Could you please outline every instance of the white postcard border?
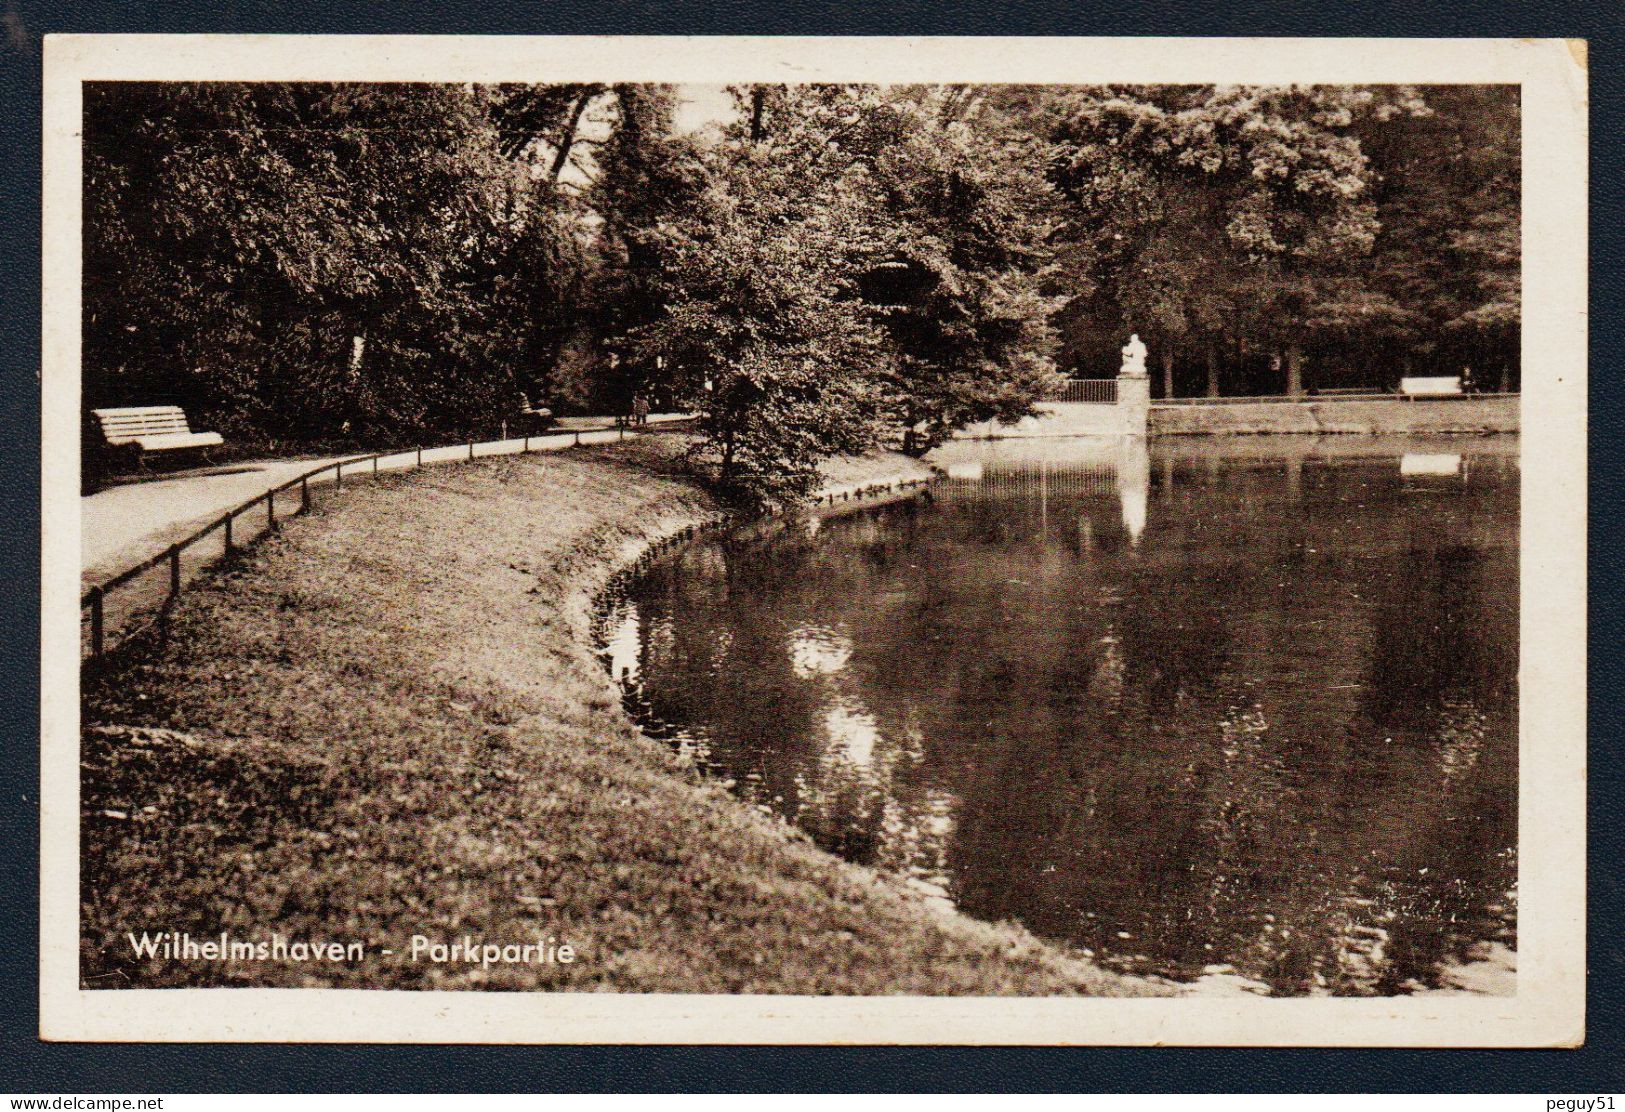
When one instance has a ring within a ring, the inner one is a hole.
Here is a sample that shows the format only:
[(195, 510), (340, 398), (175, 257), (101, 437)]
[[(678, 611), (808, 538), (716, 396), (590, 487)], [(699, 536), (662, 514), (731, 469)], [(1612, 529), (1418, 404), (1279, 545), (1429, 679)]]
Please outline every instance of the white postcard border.
[[(74, 35), (46, 37), (42, 491), (41, 1036), (51, 1040), (450, 1043), (702, 1043), (1467, 1046), (1573, 1046), (1584, 1040), (1587, 98), (1584, 44), (1562, 40), (903, 38)], [(1520, 783), (1519, 992), (1509, 998), (1424, 996), (1375, 999), (1129, 999), (710, 996), (267, 989), (81, 990), (78, 986), (78, 912), (80, 83), (87, 80), (227, 80), (969, 82), (1074, 83), (1516, 83), (1522, 85), (1524, 182)]]

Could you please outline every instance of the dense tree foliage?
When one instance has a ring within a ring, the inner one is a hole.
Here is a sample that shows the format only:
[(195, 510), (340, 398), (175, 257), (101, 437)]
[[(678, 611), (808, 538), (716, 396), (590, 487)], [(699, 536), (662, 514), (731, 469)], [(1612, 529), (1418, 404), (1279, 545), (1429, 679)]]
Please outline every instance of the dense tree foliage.
[(1361, 144), (1381, 172), (1375, 191), (1379, 230), (1363, 283), (1390, 306), (1402, 306), (1382, 333), (1351, 320), (1345, 336), (1388, 363), (1456, 371), (1465, 365), (1478, 368), (1480, 386), (1507, 390), (1517, 378), (1520, 311), (1520, 162), (1518, 89), (1514, 87), (1447, 86), (1427, 90), (1429, 110), (1380, 125), (1369, 122), (1359, 130)]
[(738, 89), (739, 119), (718, 142), (700, 152), (707, 189), (688, 204), (644, 218), (639, 235), (650, 298), (660, 309), (647, 324), (626, 330), (633, 360), (645, 369), (671, 366), (662, 383), (701, 416), (708, 442), (703, 453), (725, 487), (758, 497), (794, 496), (809, 487), (817, 460), (837, 451), (856, 451), (894, 437), (911, 450), (922, 451), (967, 421), (1023, 415), (1051, 378), (1049, 302), (1039, 291), (1048, 259), (1043, 214), (1049, 186), (1010, 146), (944, 115), (931, 91), (809, 86)]
[(1519, 115), (1516, 89), (1495, 87), (949, 86), (736, 86), (733, 119), (697, 134), (675, 126), (680, 91), (667, 85), (482, 85), (88, 84), (85, 91), (84, 377), (86, 405), (180, 402), (240, 442), (391, 444), (495, 429), (525, 395), (559, 406), (624, 413), (634, 393), (701, 415), (701, 461), (724, 487), (754, 501), (792, 499), (810, 487), (820, 458), (885, 442), (921, 452), (967, 422), (1020, 417), (1065, 372), (1106, 378), (1129, 330), (1148, 340), (1164, 393), (1279, 393), (1333, 386), (1389, 387), (1402, 373), (1475, 371), (1480, 388), (1516, 388), (1519, 317)]
[(866, 240), (867, 184), (860, 175), (809, 172), (805, 159), (787, 158), (771, 147), (737, 137), (707, 156), (707, 187), (690, 207), (642, 238), (650, 253), (660, 311), (651, 323), (632, 329), (626, 337), (643, 366), (669, 364), (680, 405), (699, 413), (706, 441), (700, 453), (727, 491), (747, 496), (795, 495), (811, 487), (819, 460), (837, 452), (862, 450), (874, 443), (877, 406), (872, 369), (882, 357), (880, 336), (855, 294), (855, 282)]
[(984, 110), (1016, 121), (1048, 145), (1048, 175), (1066, 202), (1061, 217), (1072, 299), (1061, 315), (1067, 359), (1076, 368), (1110, 368), (1116, 339), (1132, 328), (1148, 338), (1161, 366), (1164, 391), (1175, 392), (1176, 363), (1185, 389), (1235, 392), (1296, 393), (1307, 384), (1389, 387), (1410, 364), (1456, 374), (1466, 358), (1507, 367), (1515, 363), (1517, 320), (1518, 117), (1515, 90), (1480, 87), (1342, 87), (1266, 88), (1162, 86), (992, 90)]
[(389, 443), (415, 435), (473, 428), (502, 406), (554, 345), (575, 273), (569, 228), (559, 221), (547, 187), (502, 154), (487, 94), (461, 87), (330, 86), (153, 84), (86, 88), (85, 395), (94, 402), (180, 400), (234, 433)]

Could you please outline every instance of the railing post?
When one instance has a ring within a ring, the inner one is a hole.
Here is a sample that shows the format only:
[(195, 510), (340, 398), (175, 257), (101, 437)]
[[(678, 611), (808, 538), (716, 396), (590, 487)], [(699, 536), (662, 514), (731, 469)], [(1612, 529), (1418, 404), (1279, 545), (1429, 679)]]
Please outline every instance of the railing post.
[(90, 592), (91, 622), (91, 656), (98, 657), (104, 652), (104, 631), (103, 588), (95, 585)]
[(530, 450), (530, 441), (531, 437), (528, 433), (524, 435), (524, 444), (522, 454), (528, 454)]
[(574, 434), (574, 446), (580, 446), (581, 442), (581, 434), (578, 429)]
[(301, 506), (300, 513), (308, 513), (310, 506), (310, 501), (308, 483), (308, 476), (300, 478)]
[(423, 464), (423, 460), (422, 456), (423, 450), (420, 444), (416, 449), (416, 467), (421, 468)]
[(372, 458), (373, 470), (374, 477), (379, 473), (379, 456), (375, 454)]
[(181, 583), (180, 578), (181, 567), (180, 562), (181, 547), (177, 544), (172, 546), (169, 551), (170, 591), (170, 596), (172, 600), (179, 595)]
[(233, 532), (234, 516), (229, 513), (225, 516), (224, 529), (224, 554), (228, 555), (232, 552), (233, 546)]
[(275, 515), (274, 491), (267, 491), (264, 500), (266, 504), (267, 520), (267, 531), (274, 531), (277, 525)]
[(469, 452), (468, 459), (472, 462), (475, 458), (475, 443), (472, 439), (469, 444)]
[(335, 473), (335, 490), (342, 490), (342, 471), (343, 463), (340, 461), (334, 465)]

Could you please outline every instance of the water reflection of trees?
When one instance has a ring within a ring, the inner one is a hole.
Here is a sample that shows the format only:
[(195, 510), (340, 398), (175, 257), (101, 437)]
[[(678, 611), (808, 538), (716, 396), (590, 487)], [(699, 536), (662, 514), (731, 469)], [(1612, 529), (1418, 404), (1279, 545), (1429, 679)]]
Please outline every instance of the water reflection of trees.
[[(1200, 459), (1150, 469), (1146, 542), (1131, 544), (1115, 484), (1045, 480), (1043, 495), (993, 481), (946, 488), (935, 510), (906, 505), (805, 530), (699, 547), (643, 585), (638, 599), (652, 611), (644, 677), (661, 715), (703, 728), (719, 763), (837, 852), (939, 885), (969, 914), (1012, 919), (1133, 966), (1192, 976), (1208, 965), (1229, 965), (1282, 991), (1394, 992), (1476, 938), (1507, 931), (1490, 909), (1509, 886), (1515, 829), (1516, 538), (1494, 532), (1512, 517), (1516, 490), (1505, 483), (1430, 491), (1368, 466), (1267, 461), (1215, 469)], [(837, 646), (819, 659), (807, 638)]]

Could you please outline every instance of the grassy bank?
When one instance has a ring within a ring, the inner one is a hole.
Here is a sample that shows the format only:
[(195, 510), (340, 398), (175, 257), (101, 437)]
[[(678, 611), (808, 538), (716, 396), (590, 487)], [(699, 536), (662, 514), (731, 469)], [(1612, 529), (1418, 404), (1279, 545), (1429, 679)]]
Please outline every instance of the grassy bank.
[[(826, 855), (779, 821), (745, 807), (634, 730), (589, 646), (590, 597), (640, 546), (717, 512), (706, 495), (674, 471), (658, 443), (631, 443), (558, 456), (510, 458), (386, 477), (345, 491), (182, 598), (167, 641), (131, 644), (85, 681), (82, 974), (88, 987), (228, 984), (792, 993), (1147, 993), (1149, 986), (1111, 976), (1016, 929), (938, 915), (902, 886)], [(360, 962), (315, 963), (136, 960), (125, 934), (133, 930), (367, 943)], [(441, 942), (568, 943), (579, 957), (573, 964), (471, 965), (408, 960), (414, 933)], [(839, 482), (892, 477), (920, 465), (895, 457), (840, 465)]]

